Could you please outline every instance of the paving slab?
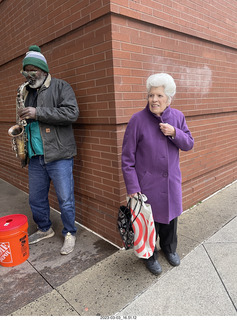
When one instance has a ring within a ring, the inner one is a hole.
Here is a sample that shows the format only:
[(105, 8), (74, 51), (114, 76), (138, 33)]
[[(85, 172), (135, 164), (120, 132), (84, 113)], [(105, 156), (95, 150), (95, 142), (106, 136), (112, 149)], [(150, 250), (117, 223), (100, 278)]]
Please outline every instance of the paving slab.
[[(136, 298), (121, 311), (115, 314), (118, 316), (135, 316), (133, 315), (145, 316), (237, 316), (237, 298), (237, 271), (236, 267), (237, 263), (237, 240), (236, 236), (237, 232), (237, 217), (229, 219), (231, 220), (200, 245), (183, 259), (180, 266), (169, 271), (162, 277), (158, 278), (156, 282), (146, 291)], [(234, 213), (236, 214), (235, 208), (233, 208)], [(170, 303), (171, 298), (173, 302)]]
[(215, 267), (217, 272), (231, 299), (237, 310), (237, 235), (237, 217), (228, 223), (219, 231), (211, 237), (211, 238), (204, 242), (204, 246), (212, 262)]
[(28, 260), (47, 282), (49, 282), (53, 288), (58, 286), (72, 278), (78, 274), (117, 251), (118, 249), (91, 232), (78, 226), (75, 248), (71, 254), (67, 255), (61, 255), (60, 252), (63, 242), (63, 237), (61, 234), (61, 229), (55, 228), (56, 235), (55, 236), (44, 241), (42, 241), (36, 244), (30, 245), (30, 255)]
[[(0, 300), (6, 302), (1, 309), (0, 316), (9, 314), (50, 292), (56, 287), (67, 281), (102, 260), (119, 250), (119, 249), (92, 232), (77, 224), (77, 236), (75, 249), (70, 255), (61, 255), (60, 250), (64, 239), (61, 232), (63, 227), (60, 214), (55, 210), (51, 210), (51, 219), (55, 233), (55, 236), (35, 244), (29, 246), (29, 250), (30, 254), (28, 260), (19, 265), (14, 267), (4, 267), (0, 265), (1, 287), (5, 289), (0, 291)], [(23, 214), (27, 216), (29, 226), (28, 231), (29, 235), (38, 229), (33, 220), (30, 208), (28, 202), (28, 194), (0, 179), (0, 217), (12, 214)]]
[[(98, 263), (89, 269), (73, 278), (57, 288), (60, 293), (81, 316), (89, 316), (112, 315), (130, 301), (130, 302), (138, 295), (149, 287), (157, 277), (147, 271), (143, 261), (135, 256), (132, 250), (122, 250), (115, 253), (109, 257)], [(163, 273), (172, 268), (165, 262), (163, 257), (160, 258), (161, 262), (163, 265)]]
[[(204, 242), (207, 243), (218, 243), (218, 242), (222, 243), (226, 243), (231, 242), (236, 243), (237, 241), (237, 217), (235, 217), (232, 219), (227, 223), (211, 237)], [(237, 211), (235, 214), (237, 215)]]
[(236, 310), (215, 269), (204, 247), (200, 245), (183, 259), (181, 264), (178, 268), (174, 268), (167, 273), (153, 284), (149, 289), (126, 307), (120, 312), (116, 313), (116, 316), (236, 316)]
[(25, 316), (78, 316), (78, 314), (70, 305), (56, 290), (52, 290), (51, 292), (44, 295), (34, 301), (23, 307), (19, 310), (17, 312), (13, 312), (10, 316), (18, 316), (16, 317)]
[(237, 311), (237, 242), (235, 243), (217, 243), (219, 244), (211, 243), (205, 243), (205, 248), (223, 284), (223, 285), (228, 293), (230, 298), (235, 306)]
[(228, 222), (237, 215), (237, 184), (236, 182), (231, 185), (225, 188), (211, 197), (202, 202), (194, 207), (186, 211), (179, 217), (178, 222), (178, 230), (179, 234), (191, 239), (195, 240), (200, 243), (209, 238), (216, 232), (221, 228)]
[(44, 295), (52, 291), (52, 287), (42, 277), (30, 264), (28, 261), (27, 261), (22, 264), (14, 267), (4, 267), (0, 266), (0, 273), (1, 277), (0, 288), (0, 295), (1, 305), (0, 316), (7, 315), (25, 305), (36, 299), (40, 296)]

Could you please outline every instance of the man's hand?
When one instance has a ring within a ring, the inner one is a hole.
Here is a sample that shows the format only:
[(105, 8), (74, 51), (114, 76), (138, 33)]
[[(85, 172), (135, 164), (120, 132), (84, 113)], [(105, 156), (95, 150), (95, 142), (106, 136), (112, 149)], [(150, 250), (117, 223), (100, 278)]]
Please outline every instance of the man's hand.
[(36, 108), (32, 107), (27, 107), (25, 108), (24, 108), (20, 110), (19, 110), (18, 114), (21, 120), (30, 119), (35, 119), (36, 117)]
[(160, 128), (162, 132), (165, 136), (170, 136), (174, 138), (176, 133), (175, 130), (175, 128), (171, 125), (170, 125), (167, 123), (160, 123), (159, 126), (160, 124)]

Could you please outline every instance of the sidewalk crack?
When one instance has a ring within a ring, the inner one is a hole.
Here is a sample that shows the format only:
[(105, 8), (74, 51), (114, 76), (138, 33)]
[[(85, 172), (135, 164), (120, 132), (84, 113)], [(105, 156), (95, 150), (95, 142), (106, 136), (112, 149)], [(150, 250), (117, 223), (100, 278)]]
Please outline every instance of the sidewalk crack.
[(208, 252), (206, 246), (205, 248), (205, 244), (203, 244), (204, 249), (206, 253), (209, 258), (211, 263), (212, 263), (213, 267), (215, 270), (225, 290), (235, 310), (237, 311), (237, 307), (236, 307), (234, 302), (228, 291), (226, 286), (219, 273), (211, 257)]
[(32, 267), (44, 280), (52, 289), (53, 290), (55, 290), (68, 304), (76, 313), (80, 316), (80, 315), (77, 310), (73, 307), (71, 303), (67, 300), (65, 298), (57, 289), (57, 288), (52, 285), (34, 266), (29, 260), (28, 262)]

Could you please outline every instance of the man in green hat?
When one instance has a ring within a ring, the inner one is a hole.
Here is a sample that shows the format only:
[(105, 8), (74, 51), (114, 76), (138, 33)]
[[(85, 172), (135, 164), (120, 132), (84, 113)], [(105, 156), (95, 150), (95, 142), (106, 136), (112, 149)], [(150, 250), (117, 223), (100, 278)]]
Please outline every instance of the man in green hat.
[(29, 183), (29, 203), (33, 214), (33, 218), (38, 227), (38, 231), (29, 236), (29, 244), (33, 244), (50, 237), (54, 236), (54, 232), (51, 226), (48, 196), (51, 181), (53, 182), (60, 208), (63, 227), (62, 233), (64, 237), (64, 243), (60, 254), (68, 254), (73, 251), (76, 239), (74, 187), (73, 172), (73, 158), (77, 153), (72, 124), (78, 119), (79, 111), (74, 91), (66, 81), (54, 78), (50, 76), (47, 62), (39, 47), (35, 45), (32, 45), (23, 60), (23, 68), (22, 73), (26, 78), (29, 83), (26, 87), (24, 92), (25, 108), (19, 111), (19, 119), (27, 121), (26, 131), (28, 140), (27, 147), (29, 161), (28, 165)]

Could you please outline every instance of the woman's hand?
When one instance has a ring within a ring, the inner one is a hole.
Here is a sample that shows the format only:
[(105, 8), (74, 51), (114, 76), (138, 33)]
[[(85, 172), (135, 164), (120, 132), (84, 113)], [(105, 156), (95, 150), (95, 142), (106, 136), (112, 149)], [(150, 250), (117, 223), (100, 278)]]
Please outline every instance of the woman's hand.
[(128, 193), (128, 197), (132, 198), (138, 194), (142, 193), (140, 192), (135, 192), (137, 193), (129, 194)]
[(167, 123), (160, 123), (159, 126), (160, 124), (160, 128), (162, 132), (165, 136), (170, 136), (174, 138), (176, 133), (175, 130), (175, 128), (171, 125), (170, 125)]

